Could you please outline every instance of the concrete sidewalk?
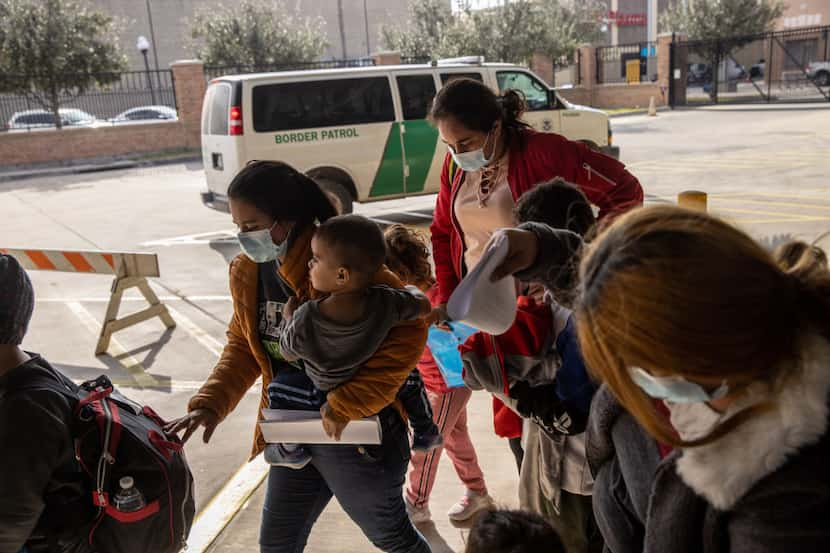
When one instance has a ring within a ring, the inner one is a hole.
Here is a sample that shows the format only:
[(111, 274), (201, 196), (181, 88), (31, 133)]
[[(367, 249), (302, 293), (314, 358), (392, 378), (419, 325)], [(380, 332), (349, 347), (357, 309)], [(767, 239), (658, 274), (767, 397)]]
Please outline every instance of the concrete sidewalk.
[[(491, 395), (484, 392), (475, 392), (468, 406), (468, 415), (471, 434), (490, 493), (499, 505), (516, 508), (518, 504), (518, 475), (514, 459), (506, 440), (497, 437), (493, 431)], [(464, 490), (447, 456), (442, 454), (437, 478), (430, 502), (433, 521), (418, 528), (431, 543), (433, 553), (458, 553), (463, 552), (467, 529), (453, 527), (446, 516), (446, 512), (459, 498)], [(364, 553), (377, 551), (333, 499), (312, 530), (306, 550), (310, 553)], [(261, 485), (208, 550), (213, 553), (236, 553), (242, 551), (259, 551), (258, 538), (261, 512), (265, 493), (265, 485)]]

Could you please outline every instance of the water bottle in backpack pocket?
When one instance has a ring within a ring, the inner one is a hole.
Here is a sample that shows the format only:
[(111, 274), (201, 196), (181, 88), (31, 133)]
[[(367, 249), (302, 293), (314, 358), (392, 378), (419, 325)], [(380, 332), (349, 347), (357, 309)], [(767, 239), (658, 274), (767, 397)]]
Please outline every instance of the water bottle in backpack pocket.
[(91, 508), (92, 519), (73, 528), (94, 551), (126, 553), (177, 553), (184, 547), (194, 516), (193, 479), (179, 438), (164, 434), (165, 423), (151, 408), (137, 404), (119, 393), (105, 375), (77, 386), (50, 367), (51, 378), (30, 379), (24, 386), (29, 389), (47, 389), (63, 394), (70, 402), (74, 415), (71, 427), (75, 457), (80, 467), (84, 493), (80, 500), (80, 506)]

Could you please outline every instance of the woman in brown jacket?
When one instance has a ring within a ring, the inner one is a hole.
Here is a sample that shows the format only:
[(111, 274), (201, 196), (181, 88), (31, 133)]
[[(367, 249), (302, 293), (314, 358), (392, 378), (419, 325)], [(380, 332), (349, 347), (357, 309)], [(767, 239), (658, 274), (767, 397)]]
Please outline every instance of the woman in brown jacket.
[[(409, 321), (392, 329), (380, 349), (350, 381), (325, 394), (315, 389), (303, 371), (281, 358), (278, 330), (284, 303), (295, 296), (300, 302), (315, 296), (308, 278), (308, 264), (311, 257), (310, 241), (317, 223), (334, 216), (336, 212), (316, 183), (287, 165), (279, 162), (255, 162), (240, 171), (227, 190), (234, 222), (240, 229), (239, 239), (243, 252), (230, 265), (230, 288), (235, 310), (227, 332), (228, 342), (212, 374), (188, 404), (188, 414), (170, 425), (170, 431), (183, 431), (185, 441), (202, 425), (206, 443), (217, 425), (231, 412), (258, 377), (262, 377), (261, 407), (268, 407), (268, 394), (288, 395), (298, 408), (320, 409), (327, 433), (337, 437), (350, 420), (378, 414), (382, 425), (382, 442), (379, 446), (309, 445), (313, 460), (301, 470), (273, 466), (270, 471), (260, 536), (262, 553), (295, 553), (303, 550), (312, 526), (333, 495), (376, 547), (386, 552), (427, 553), (430, 549), (423, 537), (413, 527), (406, 515), (402, 492), (409, 455), (409, 443), (396, 394), (419, 359), (426, 341), (426, 325), (421, 321)], [(385, 268), (375, 278), (377, 283), (400, 287), (399, 280)], [(263, 451), (265, 443), (257, 427), (252, 457)]]

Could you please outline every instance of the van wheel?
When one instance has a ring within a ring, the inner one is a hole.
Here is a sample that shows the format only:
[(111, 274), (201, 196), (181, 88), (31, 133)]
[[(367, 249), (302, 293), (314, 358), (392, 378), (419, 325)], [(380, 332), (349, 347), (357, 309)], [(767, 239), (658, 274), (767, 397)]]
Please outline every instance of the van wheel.
[(337, 182), (332, 180), (321, 178), (316, 181), (333, 205), (338, 214), (348, 214), (353, 212), (353, 200), (349, 192), (344, 186)]

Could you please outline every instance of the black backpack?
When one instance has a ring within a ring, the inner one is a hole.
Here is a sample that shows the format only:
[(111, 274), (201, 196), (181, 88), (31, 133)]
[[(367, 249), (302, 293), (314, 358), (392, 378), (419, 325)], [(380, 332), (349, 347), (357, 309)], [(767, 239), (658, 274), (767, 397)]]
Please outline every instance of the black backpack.
[[(16, 391), (51, 390), (67, 398), (74, 414), (70, 427), (84, 492), (74, 510), (92, 513), (91, 520), (86, 520), (74, 528), (92, 550), (101, 553), (177, 553), (185, 547), (194, 516), (193, 478), (185, 457), (181, 440), (163, 433), (164, 422), (149, 406), (141, 406), (119, 393), (105, 375), (77, 386), (41, 359), (39, 370), (27, 371), (27, 375), (9, 389)], [(116, 509), (113, 500), (120, 488), (119, 481), (124, 476), (132, 477), (136, 487), (143, 495), (146, 507), (134, 512), (122, 512)], [(45, 516), (49, 514), (50, 502), (47, 496)]]

